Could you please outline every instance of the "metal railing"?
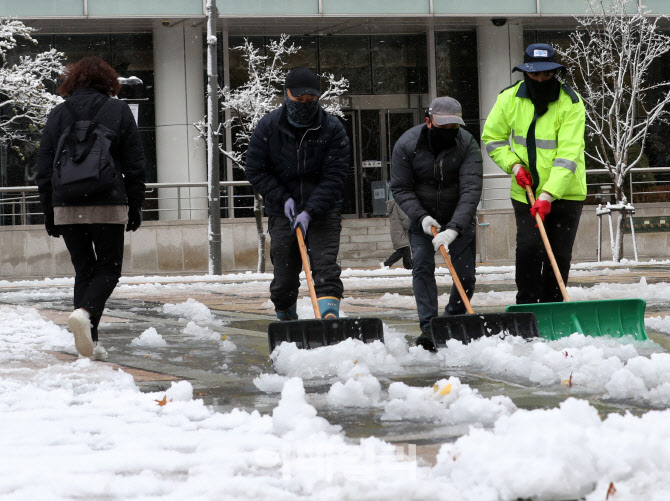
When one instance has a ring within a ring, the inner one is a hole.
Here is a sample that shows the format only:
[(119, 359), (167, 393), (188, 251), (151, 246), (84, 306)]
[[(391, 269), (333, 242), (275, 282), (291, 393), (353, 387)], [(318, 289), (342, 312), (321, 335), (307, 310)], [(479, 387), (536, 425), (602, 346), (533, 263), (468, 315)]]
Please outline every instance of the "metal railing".
[[(670, 175), (668, 181), (663, 181), (644, 179), (640, 179), (644, 174), (665, 173), (670, 173), (670, 167), (634, 168), (628, 175), (626, 192), (629, 203), (633, 204), (637, 202), (642, 203), (646, 202), (648, 198), (656, 198), (658, 202), (670, 202)], [(612, 181), (598, 182), (592, 179), (600, 175), (610, 175), (606, 169), (586, 169), (588, 190), (586, 203), (591, 205), (604, 204), (608, 202), (614, 203), (614, 187)], [(500, 190), (500, 187), (489, 187), (485, 186), (482, 195), (482, 202), (508, 200), (510, 196), (506, 193), (500, 196), (488, 196), (491, 191)], [(484, 179), (509, 179), (510, 175), (502, 173), (484, 174)], [(660, 188), (657, 190), (650, 190), (654, 186)]]
[[(147, 183), (145, 203), (142, 211), (146, 220), (158, 220), (161, 213), (171, 213), (174, 219), (190, 219), (193, 214), (202, 214), (206, 218), (208, 203), (207, 182), (191, 182), (189, 183)], [(13, 187), (0, 187), (0, 226), (14, 225), (41, 224), (43, 220), (43, 214), (38, 195), (37, 186), (15, 186)], [(250, 217), (253, 209), (254, 198), (249, 181), (224, 181), (220, 183), (221, 210), (223, 218)]]
[[(192, 182), (188, 183), (147, 183), (146, 199), (143, 209), (145, 220), (158, 220), (161, 214), (172, 215), (171, 219), (190, 219), (194, 216), (201, 218), (207, 218), (207, 182)], [(36, 186), (15, 186), (13, 187), (0, 187), (0, 225), (42, 224), (43, 217)], [(629, 175), (627, 193), (629, 203), (649, 201), (651, 197), (660, 202), (670, 202), (670, 174), (667, 182), (640, 178), (646, 174), (670, 173), (670, 167), (635, 168)], [(249, 181), (221, 181), (221, 212), (222, 218), (252, 217), (254, 198)], [(592, 177), (609, 173), (604, 169), (587, 170), (587, 186), (590, 192), (587, 196), (587, 203), (595, 205), (608, 202), (614, 202), (614, 190), (611, 182), (598, 182)], [(510, 200), (507, 190), (501, 194), (500, 187), (485, 186), (482, 195), (482, 202)], [(509, 179), (509, 175), (501, 172), (483, 175), (485, 180), (498, 179)], [(653, 191), (652, 187), (660, 188)]]

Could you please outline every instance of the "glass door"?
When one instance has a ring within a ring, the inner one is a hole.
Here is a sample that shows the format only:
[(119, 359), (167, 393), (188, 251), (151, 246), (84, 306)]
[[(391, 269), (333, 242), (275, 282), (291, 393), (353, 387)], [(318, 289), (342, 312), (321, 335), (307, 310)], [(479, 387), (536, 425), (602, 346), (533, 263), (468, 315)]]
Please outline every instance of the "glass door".
[(346, 217), (358, 217), (359, 213), (359, 178), (358, 174), (360, 169), (359, 157), (360, 159), (357, 125), (357, 111), (344, 111), (345, 118), (341, 120), (350, 141), (350, 159), (344, 186), (342, 215)]
[(398, 139), (409, 129), (420, 123), (417, 110), (387, 110), (386, 115), (386, 127), (385, 142), (386, 160), (385, 179), (390, 181), (390, 168), (393, 149)]
[(383, 143), (384, 134), (382, 129), (383, 123), (381, 110), (375, 109), (373, 110), (360, 110), (359, 134), (361, 147), (361, 166), (359, 180), (360, 217), (369, 217), (373, 215), (384, 215), (377, 214), (373, 207), (379, 188), (380, 183), (385, 180), (384, 168)]

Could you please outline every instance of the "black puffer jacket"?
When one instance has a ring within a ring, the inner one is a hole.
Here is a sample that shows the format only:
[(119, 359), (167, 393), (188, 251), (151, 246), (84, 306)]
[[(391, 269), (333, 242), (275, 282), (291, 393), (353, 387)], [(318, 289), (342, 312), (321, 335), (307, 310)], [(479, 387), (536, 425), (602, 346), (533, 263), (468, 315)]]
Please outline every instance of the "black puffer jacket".
[(432, 154), (428, 142), (428, 129), (426, 125), (419, 125), (405, 132), (397, 142), (393, 150), (390, 186), (395, 200), (410, 219), (420, 223), (425, 216), (430, 215), (442, 225), (443, 229), (450, 228), (462, 233), (465, 228), (472, 224), (481, 195), (483, 172), (481, 151), (472, 135), (461, 127), (456, 138), (456, 145), (440, 152), (437, 158)]
[(302, 138), (296, 138), (285, 116), (285, 104), (262, 118), (252, 135), (246, 155), (246, 176), (254, 188), (264, 197), (265, 210), (268, 215), (280, 216), (284, 214), (284, 204), (288, 198), (293, 198), (298, 212), (305, 210), (313, 216), (325, 213), (341, 202), (344, 184), (349, 163), (350, 147), (348, 138), (342, 125), (336, 117), (320, 109), (319, 117), (314, 126), (310, 127)]
[[(123, 178), (119, 178), (119, 186), (92, 199), (81, 200), (81, 205), (141, 205), (145, 195), (145, 159), (140, 137), (135, 120), (127, 103), (117, 99), (110, 99), (97, 115), (97, 121), (108, 128), (116, 134), (110, 149), (116, 167), (121, 171)], [(46, 208), (54, 206), (77, 205), (73, 203), (64, 203), (58, 193), (53, 192), (52, 177), (55, 152), (60, 136), (67, 127), (77, 120), (62, 102), (52, 110), (43, 131), (37, 158), (37, 172), (36, 179), (42, 206)], [(84, 119), (91, 120), (90, 111), (98, 100), (103, 98), (101, 93), (91, 88), (76, 89), (67, 100)]]

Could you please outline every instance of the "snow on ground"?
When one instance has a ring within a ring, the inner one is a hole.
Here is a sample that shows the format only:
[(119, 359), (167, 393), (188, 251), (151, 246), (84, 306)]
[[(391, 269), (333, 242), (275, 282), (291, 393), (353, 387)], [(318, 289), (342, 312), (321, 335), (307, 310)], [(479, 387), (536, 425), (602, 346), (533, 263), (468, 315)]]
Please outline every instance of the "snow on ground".
[[(319, 499), (404, 500), (409, 499), (483, 501), (511, 500), (532, 496), (538, 499), (603, 499), (612, 481), (617, 489), (616, 500), (663, 500), (670, 490), (670, 410), (648, 412), (640, 417), (612, 414), (603, 420), (586, 400), (568, 399), (555, 409), (520, 411), (503, 395), (486, 400), (456, 378), (438, 381), (434, 388), (416, 389), (400, 383), (391, 384), (385, 418), (410, 420), (416, 417), (441, 420), (487, 417), (493, 428), (474, 426), (467, 434), (441, 448), (434, 468), (419, 465), (409, 448), (398, 448), (372, 437), (353, 443), (346, 440), (340, 429), (319, 416), (310, 403), (300, 378), (282, 378), (282, 399), (270, 415), (234, 410), (227, 413), (215, 412), (194, 397), (190, 382), (175, 382), (167, 392), (141, 393), (130, 375), (84, 358), (67, 364), (40, 350), (61, 348), (72, 343), (69, 333), (52, 323), (43, 321), (34, 309), (2, 306), (0, 310), (0, 408), (3, 458), (12, 458), (0, 470), (0, 496), (3, 500), (120, 499), (203, 500), (224, 499)], [(361, 394), (380, 395), (372, 379), (363, 380)], [(360, 370), (353, 363), (341, 375), (349, 380)], [(632, 351), (611, 349), (631, 361)], [(337, 403), (336, 389), (328, 393)]]
[(161, 335), (157, 331), (154, 327), (150, 327), (144, 331), (141, 335), (131, 341), (131, 346), (142, 347), (150, 347), (157, 348), (166, 347), (167, 343)]
[(199, 323), (204, 323), (212, 325), (224, 325), (223, 321), (214, 317), (210, 309), (204, 304), (197, 301), (192, 298), (188, 298), (186, 302), (175, 304), (168, 303), (163, 305), (163, 312), (169, 315), (175, 315)]
[[(469, 368), (514, 383), (529, 385), (563, 394), (598, 395), (604, 399), (627, 400), (657, 407), (670, 407), (670, 354), (660, 352), (661, 348), (651, 341), (637, 342), (632, 339), (594, 338), (577, 334), (551, 342), (539, 339), (531, 341), (516, 336), (482, 338), (465, 345), (453, 339), (435, 355), (408, 344), (403, 334), (385, 326), (385, 344), (378, 341), (367, 344), (352, 339), (330, 346), (307, 350), (298, 349), (294, 343), (284, 343), (276, 348), (271, 355), (275, 372), (285, 376), (324, 380), (344, 385), (353, 375), (368, 374), (391, 377), (432, 372), (442, 367), (447, 370)], [(374, 398), (369, 398), (368, 405), (378, 405)], [(350, 384), (352, 394), (360, 390)]]
[[(279, 403), (269, 415), (243, 411), (216, 412), (194, 396), (191, 384), (181, 380), (165, 392), (141, 393), (128, 373), (85, 359), (62, 363), (44, 350), (72, 351), (72, 334), (44, 319), (32, 308), (0, 306), (0, 425), (3, 457), (11, 459), (0, 468), (0, 496), (3, 500), (146, 499), (176, 500), (259, 499), (514, 501), (519, 498), (605, 500), (611, 485), (617, 490), (612, 501), (670, 500), (670, 355), (654, 343), (573, 336), (555, 341), (485, 338), (465, 346), (454, 340), (434, 355), (408, 344), (404, 333), (385, 325), (385, 343), (362, 344), (352, 339), (323, 349), (301, 350), (284, 343), (271, 355), (277, 374), (260, 374), (253, 382), (260, 391), (282, 394)], [(373, 437), (357, 441), (348, 440), (340, 429), (319, 416), (313, 404), (318, 398), (337, 408), (375, 408), (383, 420), (402, 423), (429, 422), (465, 425), (470, 430), (452, 443), (442, 444), (434, 468), (418, 463), (410, 446), (398, 448)], [(567, 397), (556, 409), (519, 410), (505, 394), (485, 397), (455, 376), (438, 380), (432, 386), (418, 387), (387, 380), (401, 375), (456, 371), (466, 367), (506, 381)], [(268, 274), (234, 274), (224, 283), (209, 283), (213, 277), (135, 277), (123, 279), (123, 286), (147, 295), (158, 289), (187, 288), (190, 281), (202, 281), (202, 287), (256, 290), (267, 287)], [(670, 303), (670, 283), (649, 284), (643, 279), (637, 284), (600, 284), (588, 289), (569, 287), (572, 300), (641, 297), (651, 303)], [(182, 333), (197, 340), (217, 341), (225, 351), (206, 306), (194, 301), (164, 305), (163, 312), (185, 319)], [(614, 402), (634, 402), (658, 408), (637, 416), (628, 413), (603, 416), (582, 397), (594, 396)], [(513, 302), (513, 293), (476, 293), (472, 305), (503, 305)], [(382, 280), (387, 271), (344, 270), (345, 280)], [(382, 306), (414, 308), (414, 297), (391, 294), (382, 297)], [(670, 332), (670, 317), (650, 317), (644, 323), (658, 332)], [(153, 326), (133, 341), (145, 340), (144, 350), (163, 339)], [(60, 291), (54, 290), (16, 292), (55, 301)], [(613, 263), (575, 267), (580, 272), (598, 274)], [(316, 380), (329, 389), (316, 395), (304, 392)], [(33, 283), (42, 287), (72, 286), (69, 280)], [(302, 299), (297, 309), (307, 319), (312, 304)], [(393, 269), (393, 275), (407, 283), (408, 272)], [(498, 268), (479, 272), (508, 274), (510, 269)], [(348, 298), (343, 304), (362, 304), (364, 299)]]
[(417, 388), (411, 387), (401, 382), (392, 383), (388, 388), (389, 400), (384, 406), (384, 413), (381, 420), (393, 421), (410, 420), (432, 420), (453, 425), (460, 424), (475, 424), (490, 425), (494, 423), (502, 416), (512, 414), (517, 408), (507, 396), (495, 396), (489, 399), (482, 397), (476, 390), (465, 384), (455, 377), (451, 377), (436, 382), (432, 388)]
[[(560, 404), (559, 408), (532, 411), (522, 410), (502, 417), (496, 422), (493, 430), (475, 428), (452, 444), (443, 445), (440, 450), (437, 464), (433, 470), (435, 477), (460, 486), (465, 494), (464, 499), (484, 501), (523, 499), (585, 499), (589, 501), (649, 500), (660, 501), (669, 499), (670, 489), (670, 421), (670, 411), (651, 411), (641, 416), (610, 414), (604, 421), (587, 401), (570, 398)], [(614, 484), (616, 495), (607, 495), (610, 483)]]

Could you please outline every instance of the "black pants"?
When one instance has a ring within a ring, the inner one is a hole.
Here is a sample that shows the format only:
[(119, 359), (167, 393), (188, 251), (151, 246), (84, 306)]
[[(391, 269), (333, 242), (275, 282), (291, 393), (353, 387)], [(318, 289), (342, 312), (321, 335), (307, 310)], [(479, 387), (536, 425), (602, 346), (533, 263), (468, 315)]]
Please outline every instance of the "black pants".
[[(518, 290), (516, 300), (517, 304), (556, 302), (562, 302), (562, 295), (549, 260), (535, 220), (531, 215), (529, 205), (512, 199), (516, 222), (516, 283)], [(544, 224), (548, 239), (557, 262), (563, 281), (567, 285), (573, 247), (582, 211), (583, 201), (557, 200), (552, 203), (551, 211), (545, 218)]]
[(410, 246), (406, 246), (395, 250), (384, 262), (383, 264), (388, 267), (392, 266), (397, 261), (402, 258), (403, 262), (404, 269), (412, 269), (412, 265), (411, 252)]
[[(412, 220), (409, 227), (409, 235), (413, 258), (413, 288), (421, 330), (430, 325), (430, 320), (438, 315), (438, 294), (435, 276), (435, 252), (432, 242), (432, 237), (425, 234), (420, 224)], [(452, 263), (469, 299), (473, 296), (476, 281), (475, 274), (476, 244), (474, 223), (472, 224), (448, 247)], [(451, 287), (449, 302), (444, 311), (444, 315), (451, 315), (462, 314), (466, 312), (465, 306), (455, 285)]]
[(115, 288), (121, 275), (123, 258), (124, 240), (124, 224), (77, 224), (59, 226), (75, 270), (74, 301), (74, 308), (85, 308), (90, 314), (91, 320), (93, 341), (97, 341), (97, 329), (107, 300)]
[[(337, 262), (339, 250), (341, 229), (341, 215), (339, 209), (335, 209), (323, 215), (313, 217), (309, 225), (306, 237), (306, 245), (310, 261), (311, 270), (317, 296), (329, 296), (341, 298), (343, 294), (343, 285), (340, 277), (341, 269)], [(284, 311), (296, 304), (300, 284), (299, 279), (302, 264), (296, 235), (285, 216), (270, 216), (268, 222), (269, 233), (271, 238), (271, 261), (274, 267), (274, 276), (270, 286), (271, 300), (277, 310)]]

